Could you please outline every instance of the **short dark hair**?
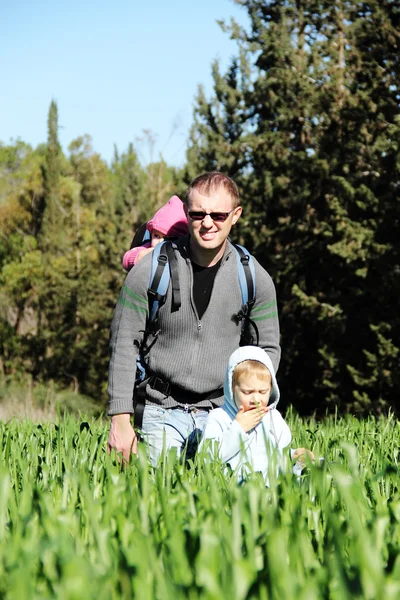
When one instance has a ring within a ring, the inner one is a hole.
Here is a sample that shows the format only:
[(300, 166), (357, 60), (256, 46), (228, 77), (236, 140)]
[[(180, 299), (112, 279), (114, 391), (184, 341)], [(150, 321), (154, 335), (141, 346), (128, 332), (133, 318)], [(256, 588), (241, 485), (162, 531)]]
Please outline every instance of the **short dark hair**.
[(188, 205), (189, 203), (191, 192), (195, 189), (207, 196), (212, 192), (216, 190), (222, 186), (232, 199), (233, 204), (233, 208), (237, 208), (240, 203), (239, 192), (236, 183), (229, 177), (218, 171), (210, 171), (212, 172), (207, 172), (197, 177), (191, 182), (186, 191), (185, 198), (185, 204)]

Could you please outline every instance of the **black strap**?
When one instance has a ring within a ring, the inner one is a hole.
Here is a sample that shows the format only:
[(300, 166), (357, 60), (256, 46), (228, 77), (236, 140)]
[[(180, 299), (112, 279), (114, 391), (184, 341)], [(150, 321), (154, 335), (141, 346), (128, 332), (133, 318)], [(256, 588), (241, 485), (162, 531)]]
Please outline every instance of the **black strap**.
[[(259, 346), (259, 333), (258, 328), (255, 322), (248, 316), (242, 316), (239, 318), (243, 319), (243, 323), (239, 345), (244, 346), (252, 345)], [(251, 330), (253, 331), (255, 335), (255, 339), (251, 334)], [(251, 329), (250, 331), (250, 327), (251, 325)]]
[[(248, 299), (247, 303), (243, 304), (236, 316), (238, 320), (242, 322), (240, 342), (240, 346), (249, 345), (259, 345), (259, 332), (256, 324), (250, 317), (251, 311), (255, 303), (254, 282), (249, 263), (250, 259), (250, 256), (244, 252), (240, 246), (234, 245), (239, 255), (241, 263), (242, 263), (245, 276), (248, 293)], [(250, 325), (255, 333), (255, 340), (253, 340), (250, 331)]]
[(143, 417), (145, 405), (146, 397), (146, 392), (147, 378), (135, 386), (134, 395), (134, 403), (133, 401), (134, 409), (134, 427), (138, 429), (142, 428)]
[(179, 310), (181, 303), (180, 284), (179, 279), (179, 275), (178, 264), (175, 253), (173, 247), (171, 243), (166, 243), (165, 246), (170, 268), (172, 291), (172, 312)]
[(162, 301), (163, 297), (159, 295), (158, 290), (159, 284), (165, 268), (168, 262), (168, 255), (164, 252), (166, 244), (165, 241), (162, 245), (157, 261), (158, 263), (152, 280), (149, 285), (148, 291), (149, 309), (149, 314), (151, 314), (152, 306), (155, 300)]

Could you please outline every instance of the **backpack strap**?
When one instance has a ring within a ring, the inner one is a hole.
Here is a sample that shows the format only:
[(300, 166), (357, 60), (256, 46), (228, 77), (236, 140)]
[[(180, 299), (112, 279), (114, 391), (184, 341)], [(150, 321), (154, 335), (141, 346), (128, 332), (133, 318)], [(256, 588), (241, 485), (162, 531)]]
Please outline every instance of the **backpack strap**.
[[(149, 313), (146, 324), (146, 327), (136, 363), (136, 378), (134, 396), (134, 426), (141, 429), (146, 393), (146, 386), (149, 380), (148, 375), (146, 378), (146, 366), (145, 357), (156, 340), (158, 335), (158, 331), (157, 318), (160, 307), (164, 304), (167, 294), (170, 281), (172, 286), (172, 311), (179, 310), (181, 304), (181, 300), (178, 265), (175, 253), (175, 244), (169, 241), (158, 244), (152, 251), (152, 262), (148, 292), (148, 303)], [(147, 343), (149, 334), (153, 334), (154, 338), (149, 346)]]
[(147, 229), (147, 223), (142, 223), (144, 224), (140, 225), (135, 234), (130, 246), (130, 249), (143, 245), (145, 242), (150, 241), (151, 237), (150, 233)]
[(236, 253), (237, 258), (239, 282), (242, 294), (242, 304), (245, 305), (249, 303), (254, 304), (256, 296), (256, 290), (255, 271), (253, 259), (247, 250), (242, 246), (238, 244), (234, 244), (237, 254)]
[(152, 264), (150, 277), (150, 281), (148, 289), (148, 297), (149, 311), (148, 322), (153, 322), (161, 304), (165, 301), (165, 297), (167, 292), (170, 276), (169, 269), (165, 268), (168, 262), (168, 256), (165, 250), (165, 243), (160, 243), (152, 250)]
[(241, 289), (242, 299), (242, 305), (240, 310), (236, 316), (238, 321), (242, 323), (241, 330), (240, 346), (254, 341), (249, 336), (249, 325), (251, 325), (256, 335), (256, 346), (259, 341), (258, 329), (254, 322), (250, 317), (251, 311), (254, 305), (256, 297), (256, 282), (254, 262), (252, 257), (248, 251), (242, 246), (238, 244), (233, 244), (236, 251), (239, 283)]
[(168, 260), (170, 271), (170, 276), (172, 288), (172, 312), (174, 312), (180, 308), (181, 304), (181, 296), (180, 291), (179, 276), (178, 263), (176, 258), (175, 251), (176, 245), (170, 242), (165, 243)]
[(155, 322), (160, 307), (165, 302), (170, 280), (172, 283), (172, 289), (173, 297), (172, 299), (173, 311), (179, 310), (181, 303), (178, 266), (176, 256), (174, 250), (176, 246), (171, 242), (164, 242), (157, 245), (152, 252), (152, 266), (148, 291), (149, 311), (148, 323)]

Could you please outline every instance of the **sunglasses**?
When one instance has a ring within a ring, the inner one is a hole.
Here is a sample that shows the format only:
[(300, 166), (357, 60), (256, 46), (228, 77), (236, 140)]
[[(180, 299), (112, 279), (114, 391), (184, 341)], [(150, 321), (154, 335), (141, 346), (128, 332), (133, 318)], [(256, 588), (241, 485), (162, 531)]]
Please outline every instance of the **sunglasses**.
[(225, 222), (228, 217), (235, 209), (230, 210), (232, 211), (226, 212), (210, 212), (208, 213), (204, 211), (188, 211), (188, 214), (191, 220), (196, 221), (203, 221), (208, 215), (215, 222)]

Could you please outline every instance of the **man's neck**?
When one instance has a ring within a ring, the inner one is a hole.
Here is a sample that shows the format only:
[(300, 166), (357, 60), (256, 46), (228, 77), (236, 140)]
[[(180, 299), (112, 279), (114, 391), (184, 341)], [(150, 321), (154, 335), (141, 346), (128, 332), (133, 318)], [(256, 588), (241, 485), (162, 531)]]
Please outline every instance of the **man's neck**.
[(191, 260), (200, 266), (205, 267), (209, 267), (213, 266), (222, 258), (225, 251), (226, 245), (226, 241), (218, 248), (210, 250), (209, 251), (194, 245), (192, 239), (190, 239), (189, 247), (190, 251), (190, 256)]

